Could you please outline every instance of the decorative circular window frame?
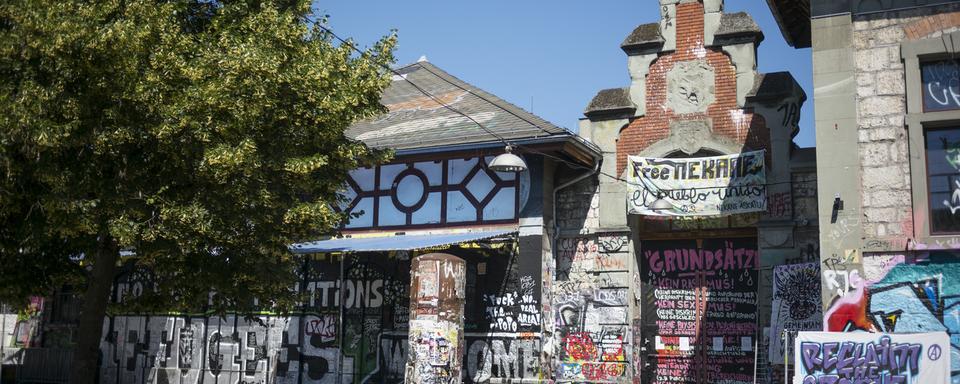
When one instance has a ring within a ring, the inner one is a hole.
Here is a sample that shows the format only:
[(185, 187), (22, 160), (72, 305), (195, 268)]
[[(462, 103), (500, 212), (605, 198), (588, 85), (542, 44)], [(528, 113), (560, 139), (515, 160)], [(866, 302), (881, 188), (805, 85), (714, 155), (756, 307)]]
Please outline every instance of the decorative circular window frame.
[[(425, 205), (430, 193), (430, 184), (425, 174), (420, 170), (414, 167), (409, 167), (398, 173), (391, 186), (392, 190), (390, 194), (392, 202), (399, 211), (406, 214), (410, 214), (417, 211)], [(399, 185), (405, 178), (410, 176), (418, 178), (423, 187), (421, 195), (418, 201), (412, 205), (404, 205), (399, 199)]]

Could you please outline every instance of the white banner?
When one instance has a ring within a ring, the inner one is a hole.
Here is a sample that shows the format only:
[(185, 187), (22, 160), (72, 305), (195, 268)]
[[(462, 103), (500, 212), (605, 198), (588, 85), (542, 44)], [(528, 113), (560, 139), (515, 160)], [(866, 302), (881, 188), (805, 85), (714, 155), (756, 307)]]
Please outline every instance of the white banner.
[(630, 156), (628, 160), (628, 192), (627, 197), (628, 213), (652, 216), (715, 216), (742, 213), (766, 211), (766, 187), (764, 150), (731, 155), (696, 158), (675, 158), (667, 159)]
[(795, 341), (795, 372), (793, 384), (873, 383), (880, 384), (946, 384), (950, 382), (951, 344), (947, 333), (892, 334), (857, 332), (849, 333), (827, 332), (800, 332)]
[[(787, 330), (791, 341), (795, 338), (797, 331), (818, 331), (823, 329), (822, 322), (822, 307), (820, 290), (821, 278), (819, 263), (806, 263), (802, 264), (775, 266), (773, 274), (771, 325), (768, 359), (771, 364), (785, 365), (785, 350), (783, 334), (783, 330)], [(789, 357), (794, 357), (792, 352)]]

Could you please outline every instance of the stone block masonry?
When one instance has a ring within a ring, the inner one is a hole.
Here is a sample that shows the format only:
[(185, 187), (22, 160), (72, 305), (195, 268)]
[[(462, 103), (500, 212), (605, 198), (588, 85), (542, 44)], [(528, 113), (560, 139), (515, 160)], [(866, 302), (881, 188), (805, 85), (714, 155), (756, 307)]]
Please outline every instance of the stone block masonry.
[(856, 93), (860, 165), (863, 177), (861, 192), (863, 229), (865, 238), (904, 238), (913, 236), (913, 213), (911, 208), (910, 163), (907, 133), (904, 123), (906, 108), (905, 68), (900, 53), (901, 41), (927, 39), (957, 30), (960, 23), (960, 5), (954, 4), (869, 15), (855, 16), (853, 42), (857, 89)]

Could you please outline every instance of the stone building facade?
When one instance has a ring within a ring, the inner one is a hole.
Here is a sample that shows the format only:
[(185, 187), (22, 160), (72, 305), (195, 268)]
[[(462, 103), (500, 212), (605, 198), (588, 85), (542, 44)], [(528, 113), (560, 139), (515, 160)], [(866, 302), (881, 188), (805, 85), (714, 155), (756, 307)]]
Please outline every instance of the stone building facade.
[[(772, 318), (784, 313), (782, 301), (773, 299), (776, 267), (818, 260), (819, 242), (815, 161), (812, 149), (800, 149), (792, 141), (806, 96), (789, 73), (757, 73), (756, 48), (764, 36), (748, 14), (723, 12), (723, 1), (660, 0), (660, 22), (638, 26), (622, 43), (632, 81), (628, 87), (600, 91), (588, 106), (579, 133), (602, 149), (603, 161), (599, 173), (561, 191), (558, 196), (557, 246), (544, 289), (548, 293), (555, 324), (545, 324), (545, 354), (552, 354), (551, 376), (558, 382), (739, 383), (767, 382), (784, 367), (770, 362)], [(628, 214), (630, 157), (684, 159), (744, 153), (763, 149), (766, 162), (767, 207), (760, 212), (706, 217), (657, 217)], [(721, 259), (722, 255), (749, 255), (715, 273), (696, 266), (695, 255)], [(775, 350), (783, 346), (774, 335)], [(812, 291), (819, 290), (818, 282), (813, 280)]]
[(960, 138), (956, 123), (960, 120), (960, 87), (956, 57), (960, 44), (960, 4), (956, 1), (813, 1), (769, 0), (786, 39), (799, 48), (813, 47), (818, 178), (821, 238), (822, 293), (825, 331), (894, 333), (945, 332), (950, 335), (952, 383), (960, 383), (960, 255), (960, 218), (955, 216), (960, 198), (960, 167), (956, 156)]

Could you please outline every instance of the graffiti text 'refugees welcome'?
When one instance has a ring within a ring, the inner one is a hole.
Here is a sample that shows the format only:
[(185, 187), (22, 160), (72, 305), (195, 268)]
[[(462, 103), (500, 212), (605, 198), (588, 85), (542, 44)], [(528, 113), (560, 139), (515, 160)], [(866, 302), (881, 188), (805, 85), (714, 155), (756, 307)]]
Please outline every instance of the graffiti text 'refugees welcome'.
[(837, 342), (820, 343), (816, 342), (801, 342), (802, 361), (805, 374), (803, 384), (832, 384), (851, 383), (902, 384), (910, 383), (909, 379), (919, 374), (921, 353), (923, 348), (921, 344), (905, 343), (891, 343), (890, 336), (881, 336), (879, 343)]

